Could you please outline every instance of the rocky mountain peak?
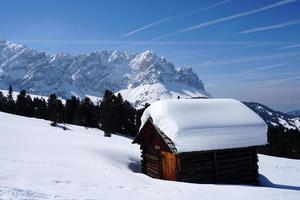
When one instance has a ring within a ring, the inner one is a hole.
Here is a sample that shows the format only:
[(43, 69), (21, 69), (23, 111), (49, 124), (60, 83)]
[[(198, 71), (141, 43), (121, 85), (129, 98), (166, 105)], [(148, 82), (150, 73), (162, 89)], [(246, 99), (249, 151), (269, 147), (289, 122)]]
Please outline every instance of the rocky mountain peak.
[(158, 83), (156, 99), (164, 96), (169, 97), (174, 96), (171, 90), (177, 91), (176, 96), (184, 91), (191, 91), (188, 96), (195, 94), (197, 96), (210, 96), (205, 92), (203, 84), (191, 68), (177, 68), (170, 62), (164, 58), (160, 57), (150, 50), (145, 51), (141, 53), (133, 53), (109, 50), (94, 52), (84, 55), (72, 55), (68, 53), (62, 53), (51, 55), (28, 48), (22, 45), (15, 44), (3, 41), (0, 44), (0, 89), (7, 89), (10, 84), (17, 90), (24, 89), (34, 94), (47, 95), (50, 93), (55, 93), (60, 96), (67, 97), (74, 95), (81, 97), (86, 95), (101, 96), (107, 88), (115, 92), (145, 87), (139, 91), (140, 96), (147, 95), (146, 87)]

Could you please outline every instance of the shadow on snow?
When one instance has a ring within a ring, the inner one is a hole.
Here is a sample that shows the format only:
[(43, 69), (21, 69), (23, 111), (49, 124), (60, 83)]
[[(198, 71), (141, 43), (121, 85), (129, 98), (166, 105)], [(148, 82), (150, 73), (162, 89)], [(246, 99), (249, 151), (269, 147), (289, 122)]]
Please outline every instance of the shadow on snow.
[(285, 185), (272, 183), (268, 178), (261, 174), (259, 176), (259, 180), (262, 187), (266, 187), (275, 188), (284, 189), (293, 190), (300, 191), (300, 187), (299, 186)]

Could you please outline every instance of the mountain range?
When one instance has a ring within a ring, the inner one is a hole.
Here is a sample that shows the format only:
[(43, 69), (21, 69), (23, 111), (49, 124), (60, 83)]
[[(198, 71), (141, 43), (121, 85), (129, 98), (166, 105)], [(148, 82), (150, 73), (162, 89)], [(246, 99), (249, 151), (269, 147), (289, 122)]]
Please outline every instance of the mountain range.
[[(62, 98), (73, 96), (81, 97), (90, 96), (101, 97), (106, 89), (110, 90), (116, 93), (120, 92), (124, 98), (129, 101), (135, 106), (140, 106), (147, 102), (150, 103), (158, 99), (169, 98), (177, 98), (206, 97), (211, 98), (210, 94), (205, 90), (204, 85), (197, 75), (191, 68), (183, 67), (176, 67), (170, 62), (163, 57), (160, 57), (150, 50), (140, 53), (134, 53), (115, 51), (103, 51), (93, 52), (89, 54), (75, 56), (67, 53), (63, 53), (51, 55), (29, 48), (25, 46), (5, 41), (0, 41), (0, 89), (6, 90), (10, 84), (17, 91), (24, 89), (31, 94), (47, 96), (51, 93), (55, 93)], [(296, 129), (300, 130), (300, 118), (296, 117), (298, 113), (290, 113), (288, 114), (273, 110), (266, 106), (258, 103), (250, 102), (244, 102), (248, 107), (258, 114), (271, 126), (275, 127), (281, 125), (288, 129)]]
[(0, 41), (0, 89), (7, 89), (10, 84), (16, 90), (25, 89), (28, 93), (47, 96), (51, 93), (55, 93), (59, 96), (64, 98), (72, 96), (82, 97), (87, 96), (92, 96), (101, 97), (106, 89), (110, 90), (114, 92), (120, 92), (122, 96), (136, 106), (162, 98), (191, 97), (210, 97), (209, 93), (205, 92), (204, 85), (197, 75), (191, 68), (181, 67), (176, 67), (170, 62), (163, 57), (160, 57), (150, 50), (140, 53), (134, 53), (115, 51), (100, 51), (82, 55), (73, 55), (66, 53), (62, 53), (51, 55), (29, 48), (25, 46), (5, 41)]
[(300, 117), (300, 110), (295, 110), (287, 112), (287, 114), (297, 117)]
[(242, 102), (255, 112), (262, 118), (265, 120), (268, 125), (268, 126), (273, 127), (283, 126), (286, 129), (300, 130), (300, 117), (298, 117), (288, 114), (278, 111), (276, 111), (262, 104), (254, 102)]

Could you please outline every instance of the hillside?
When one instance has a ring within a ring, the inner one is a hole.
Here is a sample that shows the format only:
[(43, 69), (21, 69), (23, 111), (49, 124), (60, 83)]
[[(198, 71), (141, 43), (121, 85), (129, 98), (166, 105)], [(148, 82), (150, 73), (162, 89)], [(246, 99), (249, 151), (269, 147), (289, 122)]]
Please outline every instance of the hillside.
[(300, 117), (300, 110), (296, 110), (292, 111), (286, 113), (288, 114), (296, 117)]
[(49, 121), (23, 117), (0, 112), (0, 164), (1, 168), (0, 177), (0, 199), (109, 199), (143, 199), (147, 200), (160, 199), (193, 199), (198, 196), (204, 199), (273, 199), (299, 199), (300, 193), (300, 160), (295, 160), (259, 155), (260, 179), (263, 187), (245, 186), (202, 184), (194, 184), (156, 180), (140, 173), (139, 169), (140, 153), (138, 145), (132, 145), (130, 139), (114, 135), (110, 138), (103, 137), (103, 132), (97, 129), (92, 129), (71, 125), (65, 125), (69, 130), (65, 131), (61, 128), (49, 126)]
[(278, 111), (276, 111), (262, 104), (254, 102), (244, 102), (245, 106), (246, 105), (255, 112), (262, 118), (265, 120), (269, 127), (275, 127), (282, 126), (286, 129), (296, 130), (300, 131), (300, 117), (298, 117), (288, 114)]
[(92, 96), (101, 97), (106, 89), (115, 92), (121, 92), (123, 96), (127, 97), (130, 102), (137, 106), (141, 104), (163, 98), (176, 98), (178, 95), (182, 97), (207, 97), (211, 96), (204, 90), (204, 85), (197, 75), (191, 68), (181, 67), (176, 67), (170, 62), (163, 57), (160, 57), (153, 52), (149, 50), (139, 53), (133, 53), (110, 50), (106, 50), (82, 55), (72, 55), (65, 53), (51, 55), (31, 49), (25, 46), (5, 41), (0, 41), (0, 89), (7, 89), (10, 84), (17, 92), (24, 88), (28, 93), (47, 96), (51, 93), (55, 93), (60, 97), (69, 97), (73, 95), (79, 97)]

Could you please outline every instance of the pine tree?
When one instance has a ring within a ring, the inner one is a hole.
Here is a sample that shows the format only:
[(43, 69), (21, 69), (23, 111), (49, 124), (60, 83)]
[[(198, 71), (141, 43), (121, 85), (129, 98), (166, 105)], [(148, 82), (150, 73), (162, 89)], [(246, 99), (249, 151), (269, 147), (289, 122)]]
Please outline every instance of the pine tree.
[(30, 95), (27, 95), (26, 98), (26, 106), (25, 115), (29, 117), (33, 117), (35, 112), (33, 104), (33, 102)]
[(12, 86), (9, 86), (7, 97), (7, 112), (14, 114), (15, 114), (15, 102), (13, 98), (13, 91)]
[(47, 111), (48, 119), (54, 122), (53, 124), (56, 125), (58, 120), (57, 111), (57, 98), (55, 94), (50, 94), (49, 98), (48, 96), (47, 107)]
[(74, 115), (76, 110), (80, 103), (79, 99), (74, 96), (72, 96), (71, 99), (67, 99), (66, 102), (65, 107), (64, 118), (64, 122), (67, 123), (73, 124), (74, 123), (73, 119), (74, 121)]
[(100, 124), (101, 124), (100, 128), (105, 131), (113, 133), (114, 132), (120, 133), (126, 135), (132, 135), (132, 136), (136, 135), (137, 130), (136, 125), (136, 111), (131, 105), (128, 101), (124, 101), (122, 96), (119, 93), (116, 97), (111, 91), (106, 91), (100, 105), (99, 112), (100, 110)]
[(40, 99), (36, 97), (33, 100), (32, 104), (33, 104), (34, 113), (34, 117), (42, 119), (48, 119), (47, 114), (47, 106), (46, 101), (42, 98)]
[(110, 91), (106, 90), (104, 94), (103, 98), (100, 105), (100, 109), (99, 109), (101, 114), (100, 115), (100, 128), (105, 131), (110, 132), (114, 132), (113, 121), (113, 105), (116, 98), (114, 94)]
[(73, 124), (78, 125), (83, 125), (82, 116), (82, 108), (79, 104), (79, 106), (77, 106), (74, 112), (73, 118), (72, 122), (73, 120)]
[(125, 131), (126, 118), (126, 114), (124, 108), (124, 102), (123, 98), (119, 92), (115, 98), (115, 99), (112, 103), (112, 109), (111, 107), (112, 113), (112, 118), (114, 130), (114, 132), (122, 133), (122, 135)]
[(64, 110), (64, 106), (61, 100), (60, 99), (56, 99), (56, 118), (57, 122), (61, 123), (63, 122)]
[(24, 116), (28, 116), (26, 114), (26, 109), (27, 111), (26, 106), (27, 106), (26, 103), (26, 92), (25, 90), (21, 90), (19, 94), (18, 96), (17, 94), (16, 105), (16, 114)]
[(5, 111), (6, 105), (7, 103), (7, 99), (6, 98), (0, 90), (0, 111)]
[(124, 127), (122, 131), (123, 133), (124, 134), (134, 136), (136, 135), (135, 124), (135, 115), (136, 111), (128, 101), (124, 101), (122, 105), (122, 126)]
[(82, 121), (84, 126), (89, 127), (97, 127), (97, 124), (95, 111), (93, 102), (87, 97), (81, 102), (81, 103), (82, 117)]

